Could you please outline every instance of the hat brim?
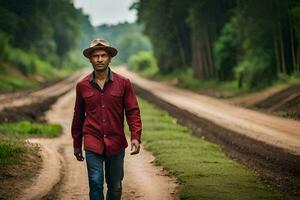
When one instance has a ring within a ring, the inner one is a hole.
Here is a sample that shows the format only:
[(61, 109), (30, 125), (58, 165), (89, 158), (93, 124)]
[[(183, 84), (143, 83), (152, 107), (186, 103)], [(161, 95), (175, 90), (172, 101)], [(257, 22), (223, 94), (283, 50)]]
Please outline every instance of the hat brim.
[(112, 57), (116, 56), (118, 52), (117, 49), (113, 48), (114, 47), (104, 46), (93, 46), (95, 47), (90, 47), (83, 50), (83, 54), (86, 58), (90, 58), (91, 51), (92, 52), (96, 50), (103, 50), (108, 51), (111, 56)]

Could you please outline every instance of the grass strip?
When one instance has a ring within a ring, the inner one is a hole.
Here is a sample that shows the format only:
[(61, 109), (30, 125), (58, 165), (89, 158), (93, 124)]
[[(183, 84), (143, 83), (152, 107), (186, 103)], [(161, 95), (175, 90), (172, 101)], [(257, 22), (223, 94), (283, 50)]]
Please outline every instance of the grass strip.
[(17, 164), (20, 162), (23, 152), (24, 154), (27, 150), (27, 149), (23, 140), (21, 140), (14, 138), (9, 138), (1, 134), (0, 135), (0, 168), (4, 166), (5, 165)]
[(192, 135), (191, 131), (185, 127), (177, 124), (176, 119), (169, 116), (167, 112), (162, 111), (144, 100), (139, 98), (139, 103), (141, 111), (143, 126), (143, 140), (145, 148), (153, 153), (155, 157), (155, 163), (164, 167), (170, 174), (175, 176), (180, 183), (179, 192), (180, 199), (198, 200), (205, 199), (231, 199), (256, 200), (260, 199), (269, 200), (282, 199), (281, 194), (275, 190), (259, 181), (250, 170), (227, 157), (221, 150), (219, 146)]
[(60, 125), (54, 124), (48, 124), (34, 123), (27, 121), (20, 121), (22, 122), (4, 123), (0, 124), (0, 133), (10, 136), (34, 137), (56, 137), (62, 134), (62, 128)]
[(62, 134), (62, 128), (60, 125), (52, 124), (48, 124), (34, 123), (27, 121), (19, 121), (21, 122), (5, 123), (0, 124), (0, 178), (4, 176), (5, 177), (10, 166), (19, 164), (23, 162), (25, 154), (34, 148), (28, 144), (24, 139), (28, 137), (56, 137)]

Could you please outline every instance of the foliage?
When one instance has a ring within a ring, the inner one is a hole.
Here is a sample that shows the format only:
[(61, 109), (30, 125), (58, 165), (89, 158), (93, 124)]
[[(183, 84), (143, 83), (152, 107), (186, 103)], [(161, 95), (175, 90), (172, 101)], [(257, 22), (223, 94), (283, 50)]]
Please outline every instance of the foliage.
[(185, 22), (188, 12), (187, 7), (188, 9), (191, 1), (179, 0), (155, 0), (149, 1), (145, 0), (141, 0), (132, 6), (138, 10), (138, 15), (139, 21), (143, 22), (145, 26), (145, 32), (150, 39), (153, 46), (153, 51), (158, 63), (160, 72), (165, 74), (168, 73), (174, 69), (179, 67), (183, 67), (189, 65), (191, 60), (191, 48), (190, 41), (189, 28)]
[[(10, 63), (11, 65), (16, 66), (19, 70), (21, 72), (25, 75), (33, 74), (37, 74), (42, 76), (47, 79), (53, 78), (53, 76), (57, 74), (55, 74), (55, 70), (53, 70), (54, 67), (48, 63), (43, 60), (40, 59), (37, 55), (32, 52), (27, 52), (19, 48), (15, 48), (11, 46), (8, 42), (7, 36), (4, 34), (0, 34), (1, 44), (1, 49), (0, 62)], [(3, 64), (2, 63), (2, 68), (4, 68)]]
[(142, 32), (143, 26), (135, 23), (121, 23), (114, 25), (103, 25), (96, 27), (95, 37), (99, 38), (103, 38), (107, 40), (110, 44), (118, 49), (118, 53), (117, 57), (113, 59), (114, 63), (121, 64), (128, 63), (130, 56), (134, 55), (141, 51), (151, 51), (152, 47), (150, 42), (148, 38), (143, 35)]
[(267, 76), (268, 74), (272, 74), (271, 70), (268, 64), (270, 61), (269, 55), (265, 53), (264, 55), (262, 52), (261, 56), (257, 57), (249, 57), (251, 58), (245, 60), (239, 64), (239, 65), (235, 70), (236, 76), (240, 83), (240, 87), (244, 87), (254, 89), (259, 89), (266, 86), (271, 85), (273, 81), (272, 78)]
[(151, 50), (151, 46), (150, 43), (147, 38), (140, 33), (136, 32), (137, 33), (132, 33), (122, 34), (122, 36), (118, 37), (116, 43), (116, 47), (118, 48), (119, 52), (118, 58), (121, 62), (128, 63), (130, 56), (138, 53), (142, 51), (149, 51)]
[(85, 61), (77, 55), (74, 56), (75, 52), (81, 54), (78, 50), (81, 41), (90, 40), (89, 35), (82, 32), (89, 30), (93, 35), (93, 29), (87, 16), (83, 14), (81, 10), (74, 7), (72, 1), (64, 0), (46, 0), (42, 1), (34, 0), (27, 0), (23, 1), (13, 0), (10, 1), (0, 0), (0, 69), (2, 70), (9, 67), (18, 69), (28, 80), (24, 82), (24, 87), (20, 84), (23, 80), (16, 82), (17, 78), (13, 76), (21, 77), (15, 70), (13, 74), (8, 74), (3, 71), (2, 75), (11, 78), (11, 80), (1, 78), (0, 90), (26, 88), (31, 85), (25, 82), (38, 82), (61, 77), (61, 71), (65, 71), (64, 68), (72, 69), (76, 69), (85, 65)]
[(151, 76), (155, 75), (158, 71), (157, 63), (155, 58), (151, 52), (141, 52), (137, 54), (130, 57), (129, 61), (129, 65), (130, 69), (137, 71), (147, 76)]
[(219, 79), (223, 81), (226, 80), (230, 80), (234, 79), (234, 74), (233, 70), (235, 66), (236, 66), (238, 62), (238, 58), (237, 56), (240, 49), (239, 49), (241, 45), (240, 42), (239, 36), (237, 32), (237, 21), (235, 17), (232, 17), (231, 19), (224, 27), (221, 34), (217, 40), (214, 44), (214, 55), (216, 67), (218, 71), (219, 75)]
[[(205, 80), (212, 80), (217, 79), (223, 81), (236, 79), (240, 87), (251, 87), (247, 89), (253, 89), (263, 87), (271, 84), (278, 79), (280, 74), (285, 74), (289, 76), (300, 72), (300, 2), (296, 0), (289, 0), (285, 1), (277, 0), (268, 0), (264, 1), (254, 0), (206, 0), (184, 1), (180, 0), (164, 1), (153, 0), (155, 1), (138, 0), (132, 7), (138, 10), (138, 18), (145, 26), (145, 32), (151, 40), (155, 56), (158, 61), (160, 72), (167, 74), (180, 68), (189, 67), (193, 68), (193, 76), (198, 79)], [(192, 55), (185, 63), (182, 55)], [(186, 44), (187, 48), (183, 48), (182, 43)], [(257, 81), (264, 77), (264, 81)]]
[(28, 1), (29, 0), (23, 1), (13, 0), (9, 1), (1, 0), (0, 9), (4, 15), (1, 15), (0, 24), (0, 31), (10, 36), (10, 44), (14, 47), (31, 51), (36, 54), (42, 59), (49, 62), (59, 68), (60, 60), (71, 50), (75, 48), (82, 37), (82, 33), (79, 24), (79, 18), (82, 14), (80, 10), (75, 9), (73, 5), (70, 1), (60, 0), (50, 0), (40, 1), (36, 0)]
[(27, 79), (23, 76), (14, 74), (9, 74), (5, 75), (0, 75), (0, 92), (5, 91), (14, 91), (18, 89), (24, 89), (37, 87), (37, 83), (33, 81), (31, 81)]

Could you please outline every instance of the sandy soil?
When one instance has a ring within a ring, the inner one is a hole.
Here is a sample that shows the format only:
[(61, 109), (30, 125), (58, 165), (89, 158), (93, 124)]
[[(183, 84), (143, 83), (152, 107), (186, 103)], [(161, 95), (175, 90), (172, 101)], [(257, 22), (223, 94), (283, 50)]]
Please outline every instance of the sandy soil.
[[(72, 90), (57, 101), (52, 108), (46, 115), (46, 119), (51, 123), (58, 123), (62, 125), (64, 129), (64, 133), (61, 137), (54, 139), (30, 139), (30, 142), (36, 143), (40, 145), (42, 150), (43, 167), (38, 176), (31, 186), (25, 189), (23, 195), (23, 199), (77, 199), (79, 200), (88, 199), (88, 187), (87, 172), (85, 162), (78, 162), (73, 155), (72, 142), (70, 134), (70, 128), (73, 111), (75, 90)], [(155, 166), (151, 163), (154, 158), (149, 152), (142, 150), (140, 154), (133, 156), (129, 155), (129, 149), (127, 147), (125, 161), (125, 171), (123, 199), (143, 199), (148, 200), (174, 199), (174, 195), (176, 187), (175, 179), (166, 176), (162, 168)]]

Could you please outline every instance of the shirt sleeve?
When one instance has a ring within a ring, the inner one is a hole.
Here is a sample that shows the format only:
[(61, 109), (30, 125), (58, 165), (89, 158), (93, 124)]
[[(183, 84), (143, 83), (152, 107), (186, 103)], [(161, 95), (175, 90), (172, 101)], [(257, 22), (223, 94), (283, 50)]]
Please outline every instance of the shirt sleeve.
[(139, 108), (137, 99), (131, 83), (129, 79), (126, 80), (124, 99), (125, 105), (125, 114), (126, 118), (131, 134), (131, 141), (134, 139), (138, 140), (140, 144), (141, 142), (142, 124), (140, 114), (140, 110)]
[(71, 129), (71, 133), (73, 140), (73, 147), (76, 148), (82, 148), (82, 141), (83, 135), (82, 131), (83, 125), (85, 118), (85, 107), (83, 97), (82, 99), (80, 88), (78, 83), (76, 86), (76, 98), (75, 103), (74, 112)]

